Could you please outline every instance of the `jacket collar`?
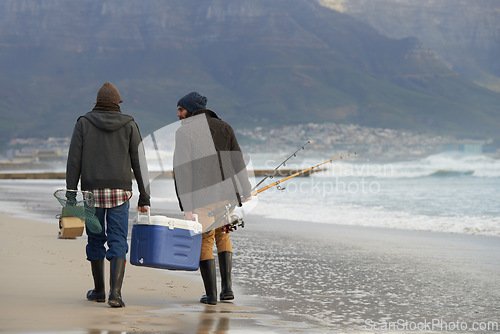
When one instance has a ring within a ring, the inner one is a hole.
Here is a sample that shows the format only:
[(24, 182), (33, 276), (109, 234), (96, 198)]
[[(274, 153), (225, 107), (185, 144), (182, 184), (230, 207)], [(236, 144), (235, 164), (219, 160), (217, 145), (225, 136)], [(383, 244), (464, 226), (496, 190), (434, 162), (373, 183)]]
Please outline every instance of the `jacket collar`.
[(198, 109), (200, 110), (196, 110), (192, 115), (193, 116), (204, 114), (208, 117), (220, 119), (215, 112), (212, 111), (208, 109)]

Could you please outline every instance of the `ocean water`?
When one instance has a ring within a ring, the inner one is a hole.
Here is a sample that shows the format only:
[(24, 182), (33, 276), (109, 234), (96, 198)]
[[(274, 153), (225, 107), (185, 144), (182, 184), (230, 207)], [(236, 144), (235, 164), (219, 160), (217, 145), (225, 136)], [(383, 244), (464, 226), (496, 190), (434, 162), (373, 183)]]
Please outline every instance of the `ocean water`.
[[(239, 215), (256, 214), (266, 217), (331, 224), (355, 225), (404, 229), (500, 236), (500, 169), (500, 161), (483, 155), (465, 155), (457, 153), (445, 153), (431, 156), (413, 161), (386, 163), (365, 161), (359, 156), (352, 156), (320, 166), (322, 171), (314, 173), (307, 177), (296, 177), (271, 188), (261, 193), (239, 211)], [(154, 199), (159, 206), (176, 203), (172, 180), (152, 180), (152, 192)], [(285, 154), (252, 154), (249, 159), (249, 169), (274, 169), (289, 155)], [(334, 157), (328, 155), (303, 158), (299, 155), (295, 158), (290, 159), (283, 168), (296, 169), (304, 169), (317, 165)], [(266, 180), (259, 188), (280, 180), (277, 176)], [(251, 181), (255, 186), (263, 177), (254, 177)]]
[[(363, 161), (362, 157), (354, 156), (335, 161), (322, 166), (323, 171), (314, 173), (307, 177), (296, 177), (284, 182), (261, 193), (237, 211), (242, 216), (253, 214), (273, 218), (330, 224), (353, 225), (485, 235), (500, 237), (500, 161), (481, 155), (439, 154), (418, 160), (405, 162), (379, 163)], [(51, 193), (64, 187), (64, 180), (0, 180), (0, 208), (11, 209), (51, 222), (60, 206)], [(153, 212), (158, 213), (179, 209), (172, 179), (152, 179), (151, 186)], [(256, 154), (249, 157), (249, 169), (274, 169), (287, 155)], [(316, 165), (333, 157), (323, 156), (303, 158), (299, 156), (290, 160), (284, 168), (303, 169)], [(275, 176), (266, 180), (259, 188), (281, 179)], [(254, 186), (263, 177), (253, 177), (251, 181)], [(132, 202), (138, 198), (136, 190)]]
[[(389, 163), (374, 163), (361, 161), (360, 157), (350, 157), (322, 166), (326, 170), (312, 174), (308, 177), (296, 177), (280, 184), (281, 190), (276, 187), (271, 188), (258, 195), (258, 203), (250, 212), (273, 218), (315, 222), (329, 224), (354, 225), (486, 235), (500, 237), (500, 161), (481, 155), (440, 154), (414, 161)], [(305, 168), (316, 165), (332, 157), (317, 157), (290, 163), (287, 168)], [(261, 160), (257, 163), (266, 168), (274, 162)], [(279, 180), (275, 178), (264, 184)]]

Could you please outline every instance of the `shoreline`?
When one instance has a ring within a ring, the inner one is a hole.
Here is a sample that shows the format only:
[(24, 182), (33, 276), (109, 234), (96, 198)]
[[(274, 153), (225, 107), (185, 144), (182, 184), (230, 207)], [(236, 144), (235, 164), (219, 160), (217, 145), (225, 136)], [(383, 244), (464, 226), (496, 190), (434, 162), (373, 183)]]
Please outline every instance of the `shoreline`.
[[(265, 202), (271, 198), (266, 192), (257, 197), (256, 205), (260, 206), (256, 215), (266, 215), (265, 219), (274, 220), (290, 219), (296, 222), (310, 219), (319, 224), (374, 228), (386, 228), (395, 230), (424, 232), (429, 231), (454, 234), (491, 236), (500, 239), (498, 216), (464, 216), (458, 213), (455, 220), (453, 216), (426, 216), (426, 214), (412, 213), (413, 217), (407, 218), (404, 213), (396, 210), (371, 210), (373, 215), (367, 215), (368, 207), (350, 209), (351, 202), (347, 202), (337, 212), (325, 210), (304, 215), (294, 207), (292, 212), (300, 215), (294, 216), (288, 212), (270, 211), (272, 208)], [(61, 211), (59, 205), (50, 195), (56, 190), (64, 188), (64, 181), (57, 179), (18, 179), (0, 180), (0, 187), (5, 192), (0, 195), (0, 211), (18, 212), (21, 216), (36, 220), (55, 221), (54, 216)], [(153, 190), (157, 195), (152, 204), (153, 209), (152, 214), (172, 214), (174, 218), (182, 215), (175, 200), (169, 201), (164, 199), (176, 199), (173, 191), (162, 192), (162, 183), (153, 183)], [(312, 182), (307, 186), (315, 189), (322, 180), (305, 178), (303, 182)], [(346, 211), (351, 211), (358, 214), (353, 214), (347, 221), (342, 221), (342, 214)], [(134, 194), (130, 203), (137, 203), (137, 191), (134, 184)], [(300, 183), (294, 187), (290, 186), (292, 193), (303, 186)], [(317, 210), (319, 205), (312, 205), (311, 210)], [(310, 208), (299, 203), (304, 210), (309, 210)], [(255, 210), (250, 209), (249, 215), (254, 215)], [(356, 181), (352, 181), (354, 186), (361, 184)], [(281, 205), (286, 207), (286, 202), (281, 201)], [(333, 216), (326, 216), (326, 212), (330, 212)], [(351, 181), (345, 181), (349, 187)], [(338, 192), (332, 194), (338, 197)], [(167, 183), (167, 187), (174, 186)], [(410, 219), (418, 216), (418, 219)]]
[[(20, 170), (19, 172), (6, 170), (8, 171), (0, 171), (0, 180), (65, 180), (66, 176), (66, 172), (38, 171), (34, 171)], [(149, 174), (152, 179), (158, 178), (159, 179), (173, 179), (173, 171), (166, 171), (162, 172), (158, 171), (150, 171)], [(281, 169), (274, 172), (273, 176), (278, 177), (285, 177), (300, 172), (300, 169)], [(256, 170), (248, 170), (249, 174), (258, 177), (268, 176), (274, 171), (270, 169), (258, 169)], [(300, 177), (306, 177), (313, 173), (323, 172), (327, 169), (321, 168), (316, 168), (305, 173)], [(133, 179), (134, 175), (132, 175)]]

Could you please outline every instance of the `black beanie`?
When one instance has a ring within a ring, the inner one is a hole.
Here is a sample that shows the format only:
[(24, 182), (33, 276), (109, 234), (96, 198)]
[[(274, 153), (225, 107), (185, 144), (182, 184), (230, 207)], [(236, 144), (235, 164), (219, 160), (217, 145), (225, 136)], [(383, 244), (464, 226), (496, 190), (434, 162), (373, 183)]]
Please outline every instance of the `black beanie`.
[(197, 110), (206, 108), (207, 101), (207, 97), (203, 96), (196, 92), (192, 92), (183, 97), (178, 101), (177, 106), (179, 106), (191, 113), (195, 112)]
[(107, 82), (103, 84), (103, 85), (99, 90), (97, 94), (97, 97), (96, 102), (103, 102), (119, 104), (119, 103), (123, 102), (120, 95), (118, 91), (111, 83)]

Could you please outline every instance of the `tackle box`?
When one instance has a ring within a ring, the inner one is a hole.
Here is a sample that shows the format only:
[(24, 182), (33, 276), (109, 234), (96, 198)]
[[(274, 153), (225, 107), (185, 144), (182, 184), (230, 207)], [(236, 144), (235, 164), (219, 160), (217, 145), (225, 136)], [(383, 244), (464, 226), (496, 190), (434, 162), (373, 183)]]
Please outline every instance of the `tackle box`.
[(71, 239), (82, 236), (84, 231), (85, 223), (83, 220), (77, 217), (61, 217), (59, 220), (59, 227), (60, 229), (59, 234), (60, 238), (65, 239)]
[(200, 256), (202, 235), (202, 225), (196, 221), (190, 221), (166, 217), (167, 216), (151, 216), (148, 208), (147, 215), (137, 215), (136, 223), (133, 226), (132, 231), (130, 255), (130, 262), (132, 265), (174, 270), (181, 270), (194, 271), (198, 269)]
[(73, 239), (77, 237), (82, 237), (85, 226), (85, 220), (79, 217), (85, 217), (84, 208), (83, 206), (72, 206), (70, 207), (66, 206), (62, 208), (61, 216), (60, 214), (59, 219), (59, 237), (63, 239)]

